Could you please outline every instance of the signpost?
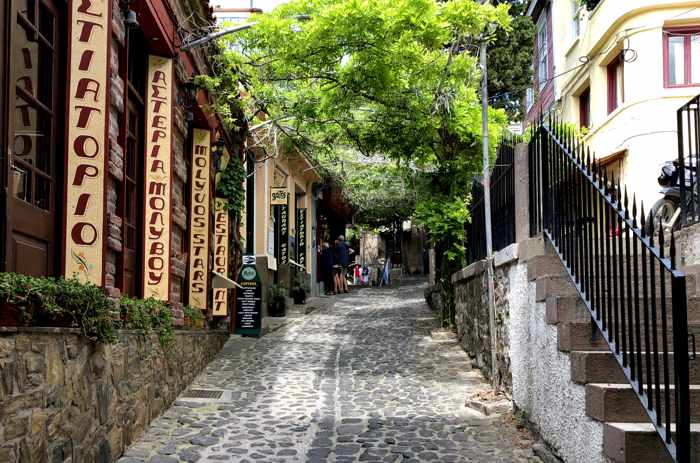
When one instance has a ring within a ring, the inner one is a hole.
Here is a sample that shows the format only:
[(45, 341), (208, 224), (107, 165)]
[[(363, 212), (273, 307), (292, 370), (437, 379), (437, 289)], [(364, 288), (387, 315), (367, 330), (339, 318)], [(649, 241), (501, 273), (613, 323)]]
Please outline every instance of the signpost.
[(255, 256), (243, 256), (243, 264), (238, 277), (238, 283), (241, 288), (238, 292), (236, 304), (236, 319), (235, 334), (254, 336), (260, 336), (262, 328), (262, 313), (261, 309), (262, 297), (262, 291), (260, 279), (255, 264)]
[(306, 208), (298, 208), (296, 217), (297, 231), (297, 253), (296, 260), (302, 267), (306, 268)]

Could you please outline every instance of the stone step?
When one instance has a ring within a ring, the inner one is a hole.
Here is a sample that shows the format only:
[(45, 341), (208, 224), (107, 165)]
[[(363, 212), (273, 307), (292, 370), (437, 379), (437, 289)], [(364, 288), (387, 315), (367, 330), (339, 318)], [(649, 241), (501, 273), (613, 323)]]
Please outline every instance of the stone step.
[[(644, 423), (605, 423), (603, 434), (603, 453), (615, 463), (672, 463), (671, 458), (657, 431), (650, 422)], [(692, 463), (700, 463), (700, 424), (691, 423), (691, 433), (692, 449), (691, 453)]]
[(560, 323), (571, 322), (585, 323), (590, 321), (591, 315), (580, 296), (577, 293), (576, 295), (556, 296), (549, 296), (546, 300), (546, 321), (548, 324), (555, 325)]
[(537, 278), (549, 275), (565, 275), (565, 270), (558, 256), (554, 255), (540, 255), (529, 260), (527, 264), (528, 270), (528, 277), (529, 281), (535, 281)]
[(536, 279), (536, 302), (544, 302), (548, 297), (555, 296), (567, 296), (576, 295), (577, 292), (575, 287), (567, 275), (544, 275), (546, 276), (541, 276)]
[[(590, 383), (585, 385), (586, 403), (586, 414), (597, 421), (606, 422), (631, 423), (644, 423), (650, 421), (648, 416), (631, 386), (627, 383)], [(690, 407), (691, 421), (700, 423), (700, 385), (690, 385)], [(670, 385), (671, 419), (674, 420), (675, 410), (675, 385)], [(663, 416), (664, 406), (663, 402), (664, 388), (662, 384), (661, 397), (662, 402), (660, 410)]]
[(580, 351), (608, 351), (609, 347), (599, 330), (595, 327), (595, 338), (593, 334), (591, 322), (582, 322), (584, 323), (573, 322), (569, 323), (561, 323), (557, 325), (558, 349), (563, 352)]
[[(570, 353), (571, 369), (571, 377), (574, 382), (579, 384), (596, 383), (624, 383), (628, 381), (617, 361), (611, 352), (597, 351), (575, 351)], [(690, 383), (700, 385), (700, 359), (690, 360), (689, 376), (690, 374)], [(673, 353), (669, 353), (669, 362), (671, 367), (670, 374), (673, 375)], [(646, 361), (646, 354), (643, 353), (643, 362)], [(647, 367), (644, 362), (643, 369)]]

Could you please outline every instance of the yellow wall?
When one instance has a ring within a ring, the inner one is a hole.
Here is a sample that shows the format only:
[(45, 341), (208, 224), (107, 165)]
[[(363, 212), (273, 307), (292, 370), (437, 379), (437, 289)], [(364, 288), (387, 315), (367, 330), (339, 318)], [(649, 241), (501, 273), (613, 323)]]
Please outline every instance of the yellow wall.
[[(599, 158), (626, 149), (627, 154), (622, 163), (622, 180), (648, 207), (659, 197), (657, 179), (663, 161), (675, 159), (677, 155), (676, 126), (676, 110), (699, 92), (700, 87), (666, 89), (663, 85), (663, 52), (662, 31), (664, 27), (684, 25), (700, 25), (700, 8), (688, 11), (700, 5), (699, 1), (604, 0), (590, 13), (583, 11), (579, 38), (573, 39), (573, 3), (569, 0), (553, 0), (552, 10), (553, 20), (555, 76), (582, 65), (581, 57), (589, 55), (591, 61), (574, 71), (555, 79), (556, 111), (567, 121), (579, 123), (578, 95), (589, 84), (591, 93), (590, 132), (584, 140)], [(607, 109), (607, 65), (624, 47), (636, 51), (636, 59), (624, 64), (624, 103), (609, 115)]]

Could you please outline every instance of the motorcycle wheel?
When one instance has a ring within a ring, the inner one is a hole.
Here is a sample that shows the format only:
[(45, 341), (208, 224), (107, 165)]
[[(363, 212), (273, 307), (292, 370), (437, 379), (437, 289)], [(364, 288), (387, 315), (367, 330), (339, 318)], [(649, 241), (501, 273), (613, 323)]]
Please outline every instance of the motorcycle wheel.
[[(680, 204), (677, 199), (670, 197), (664, 197), (656, 202), (650, 210), (648, 218), (645, 225), (645, 233), (648, 235), (652, 235), (657, 236), (659, 231), (659, 223), (669, 223)], [(676, 232), (680, 227), (680, 218), (678, 218), (671, 229)]]

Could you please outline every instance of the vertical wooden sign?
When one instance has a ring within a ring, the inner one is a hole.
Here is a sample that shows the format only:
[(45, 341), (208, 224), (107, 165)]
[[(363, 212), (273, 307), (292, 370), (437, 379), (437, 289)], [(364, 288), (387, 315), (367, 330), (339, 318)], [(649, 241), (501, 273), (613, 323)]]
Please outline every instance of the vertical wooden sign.
[(297, 245), (297, 254), (296, 259), (297, 263), (301, 265), (306, 269), (306, 208), (298, 208), (296, 212)]
[(64, 273), (66, 277), (76, 277), (102, 286), (103, 276), (105, 205), (105, 182), (108, 99), (109, 89), (108, 80), (109, 64), (111, 0), (72, 0), (70, 4), (69, 43), (69, 92), (67, 110), (65, 216)]
[(287, 264), (289, 261), (289, 228), (288, 205), (286, 204), (276, 206), (279, 210), (279, 220), (278, 224), (279, 242), (279, 264)]
[(145, 298), (151, 297), (162, 300), (169, 299), (171, 176), (171, 149), (172, 125), (171, 121), (172, 101), (172, 59), (150, 55), (148, 62), (147, 112), (146, 123), (145, 188), (144, 264), (143, 286)]
[[(216, 198), (215, 203), (216, 209), (214, 231), (215, 246), (214, 257), (214, 271), (224, 276), (228, 277), (228, 245), (229, 223), (229, 217), (227, 205), (227, 200), (222, 198)], [(228, 290), (225, 288), (213, 288), (213, 316), (227, 316), (228, 301), (227, 296)]]
[(207, 305), (208, 276), (209, 220), (209, 184), (210, 180), (209, 169), (210, 131), (196, 128), (193, 131), (191, 192), (189, 268), (189, 295), (188, 302), (190, 306), (206, 311)]

